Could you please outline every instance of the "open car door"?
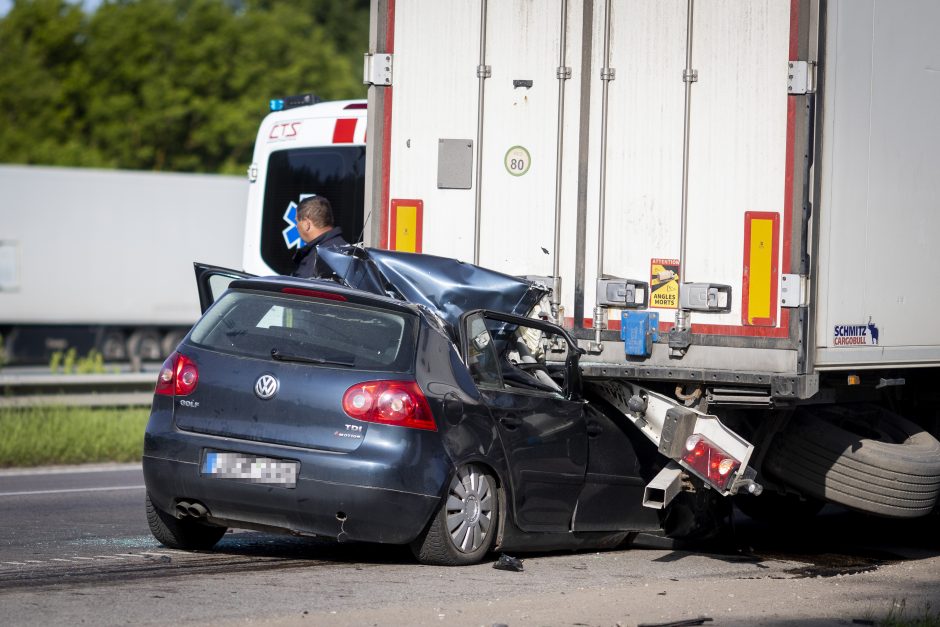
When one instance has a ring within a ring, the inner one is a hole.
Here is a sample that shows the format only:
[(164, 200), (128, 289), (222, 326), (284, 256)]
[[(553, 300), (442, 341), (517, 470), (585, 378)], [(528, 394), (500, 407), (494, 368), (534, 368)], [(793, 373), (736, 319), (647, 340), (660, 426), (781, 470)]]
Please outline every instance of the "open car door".
[(202, 314), (225, 292), (232, 281), (245, 278), (251, 278), (257, 275), (231, 269), (194, 262), (194, 267)]
[[(469, 372), (494, 420), (509, 465), (510, 505), (514, 510), (516, 524), (524, 531), (570, 532), (578, 497), (583, 488), (588, 459), (588, 438), (577, 363), (580, 352), (575, 341), (561, 328), (544, 321), (476, 309), (463, 315), (461, 322), (463, 351)], [(557, 369), (546, 361), (547, 352), (554, 352), (560, 361)]]
[(631, 437), (633, 424), (618, 424), (599, 407), (584, 403), (579, 359), (582, 351), (566, 330), (549, 322), (477, 309), (462, 316), (462, 349), (468, 370), (493, 418), (508, 460), (511, 498), (517, 525), (525, 531), (592, 532), (653, 530), (661, 528), (657, 512), (641, 506), (645, 479), (641, 476), (639, 460)]

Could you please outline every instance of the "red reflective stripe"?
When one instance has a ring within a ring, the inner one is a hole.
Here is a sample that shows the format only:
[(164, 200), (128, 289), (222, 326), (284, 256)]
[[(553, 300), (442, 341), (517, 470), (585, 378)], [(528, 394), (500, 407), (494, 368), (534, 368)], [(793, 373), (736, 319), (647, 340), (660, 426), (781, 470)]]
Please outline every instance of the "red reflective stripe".
[[(391, 139), (393, 91), (394, 87), (388, 86), (381, 90), (383, 102), (382, 155), (381, 203), (379, 211), (379, 235), (378, 248), (387, 249), (389, 244), (390, 194), (390, 173)], [(395, 49), (394, 43), (395, 35), (395, 0), (387, 0), (386, 27), (386, 53), (394, 54)]]
[(357, 120), (355, 117), (350, 119), (338, 119), (335, 124), (332, 143), (353, 143), (353, 141)]

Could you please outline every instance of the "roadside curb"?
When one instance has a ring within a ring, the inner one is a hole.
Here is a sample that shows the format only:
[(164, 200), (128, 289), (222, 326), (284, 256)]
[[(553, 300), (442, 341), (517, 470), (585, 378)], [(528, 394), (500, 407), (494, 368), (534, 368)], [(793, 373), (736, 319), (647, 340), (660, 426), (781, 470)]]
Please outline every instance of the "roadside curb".
[(141, 463), (105, 463), (100, 464), (55, 465), (51, 466), (24, 467), (0, 469), (0, 477), (36, 475), (73, 474), (124, 471), (141, 469)]

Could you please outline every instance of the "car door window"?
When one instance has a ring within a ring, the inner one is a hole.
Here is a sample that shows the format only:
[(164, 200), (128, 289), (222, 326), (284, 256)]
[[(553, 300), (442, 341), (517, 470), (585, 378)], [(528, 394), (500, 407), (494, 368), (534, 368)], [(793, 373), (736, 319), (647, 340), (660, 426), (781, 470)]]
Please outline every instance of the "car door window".
[(500, 388), (502, 385), (495, 347), (485, 321), (482, 315), (474, 315), (468, 320), (467, 327), (468, 338), (467, 357), (467, 365), (473, 379), (477, 385)]
[(212, 300), (215, 301), (227, 290), (229, 286), (237, 277), (217, 274), (213, 274), (207, 279)]
[(565, 396), (564, 364), (566, 359), (568, 347), (561, 337), (527, 325), (511, 323), (486, 317), (483, 313), (470, 316), (467, 323), (468, 341), (468, 365), (472, 376), (478, 385), (514, 391), (530, 392)]
[(238, 279), (250, 278), (254, 275), (227, 268), (209, 265), (194, 261), (194, 267), (201, 310), (204, 314), (213, 303), (225, 293), (232, 282)]

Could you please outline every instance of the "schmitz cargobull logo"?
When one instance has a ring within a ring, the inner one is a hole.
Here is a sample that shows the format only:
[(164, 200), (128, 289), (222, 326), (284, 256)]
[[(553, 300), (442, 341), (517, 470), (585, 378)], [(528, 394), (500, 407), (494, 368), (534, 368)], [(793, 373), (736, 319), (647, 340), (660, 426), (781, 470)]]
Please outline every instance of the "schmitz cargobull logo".
[(834, 327), (833, 346), (870, 346), (879, 344), (879, 328), (869, 319), (868, 324), (844, 325), (837, 325)]

